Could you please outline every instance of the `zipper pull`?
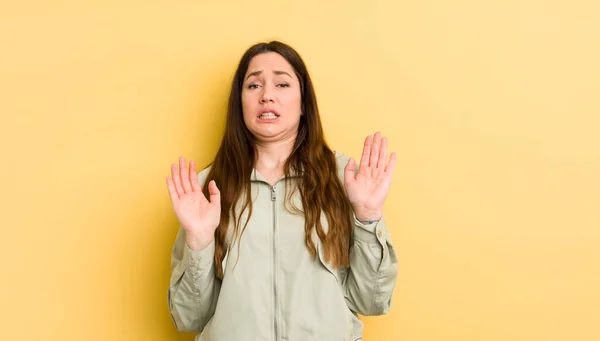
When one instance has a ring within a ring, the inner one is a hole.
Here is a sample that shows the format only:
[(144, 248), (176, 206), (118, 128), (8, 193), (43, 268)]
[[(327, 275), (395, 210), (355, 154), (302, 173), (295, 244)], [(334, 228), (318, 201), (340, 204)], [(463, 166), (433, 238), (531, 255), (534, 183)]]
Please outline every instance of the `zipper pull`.
[(272, 193), (271, 198), (273, 202), (274, 200), (275, 202), (276, 198), (275, 186), (272, 186), (271, 189), (272, 189)]

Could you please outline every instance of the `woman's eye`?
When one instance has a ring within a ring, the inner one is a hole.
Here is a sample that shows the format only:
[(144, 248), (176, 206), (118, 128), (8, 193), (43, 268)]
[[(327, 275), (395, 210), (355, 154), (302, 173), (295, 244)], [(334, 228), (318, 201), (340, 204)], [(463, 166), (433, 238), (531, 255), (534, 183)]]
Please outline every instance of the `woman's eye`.
[(248, 89), (254, 89), (258, 88), (258, 85), (256, 84), (250, 84), (248, 87)]
[(281, 87), (289, 87), (289, 84), (287, 83), (282, 83), (278, 85)]

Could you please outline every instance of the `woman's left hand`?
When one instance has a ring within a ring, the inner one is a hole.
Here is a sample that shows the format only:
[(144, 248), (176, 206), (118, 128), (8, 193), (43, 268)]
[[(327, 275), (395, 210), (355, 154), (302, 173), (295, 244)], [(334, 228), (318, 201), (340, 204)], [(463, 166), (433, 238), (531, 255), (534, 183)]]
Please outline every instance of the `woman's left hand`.
[(395, 153), (392, 153), (388, 163), (386, 163), (387, 155), (387, 139), (381, 136), (379, 131), (373, 136), (369, 135), (365, 140), (358, 173), (355, 175), (356, 161), (351, 157), (345, 168), (344, 177), (344, 183), (350, 201), (354, 209), (355, 216), (359, 220), (379, 220), (382, 216), (383, 204), (391, 186), (392, 174), (396, 157)]

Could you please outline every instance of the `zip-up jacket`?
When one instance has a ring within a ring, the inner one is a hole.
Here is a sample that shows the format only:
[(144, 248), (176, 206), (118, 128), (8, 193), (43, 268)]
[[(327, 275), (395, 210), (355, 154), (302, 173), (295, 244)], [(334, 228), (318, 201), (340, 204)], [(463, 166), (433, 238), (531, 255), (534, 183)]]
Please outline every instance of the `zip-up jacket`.
[[(302, 214), (289, 212), (284, 206), (285, 185), (283, 177), (273, 187), (253, 169), (251, 181), (253, 211), (239, 244), (230, 242), (223, 264), (224, 274), (222, 281), (216, 275), (214, 260), (215, 245), (214, 241), (201, 251), (193, 252), (186, 243), (184, 230), (180, 227), (172, 250), (170, 285), (168, 291), (168, 306), (176, 328), (181, 331), (197, 332), (196, 341), (356, 341), (362, 339), (363, 325), (357, 315), (380, 315), (389, 312), (397, 274), (396, 254), (383, 218), (371, 224), (362, 224), (355, 216), (349, 265), (336, 270), (325, 260), (323, 246), (318, 237), (313, 233), (318, 256), (316, 261), (305, 246), (304, 218)], [(343, 184), (344, 169), (349, 158), (336, 152), (338, 174)], [(208, 167), (197, 175), (202, 187), (208, 174)], [(302, 208), (299, 191), (291, 199), (296, 207)], [(242, 216), (241, 228), (247, 219), (247, 209)], [(322, 225), (327, 232), (327, 221), (323, 214)], [(229, 229), (230, 239), (233, 225)], [(238, 213), (241, 206), (238, 202)]]

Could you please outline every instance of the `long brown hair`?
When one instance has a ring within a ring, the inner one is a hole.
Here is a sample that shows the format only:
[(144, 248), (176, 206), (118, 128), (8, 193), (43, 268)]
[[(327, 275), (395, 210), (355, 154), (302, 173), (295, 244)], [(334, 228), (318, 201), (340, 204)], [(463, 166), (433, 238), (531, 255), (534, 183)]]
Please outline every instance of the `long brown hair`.
[[(219, 149), (212, 163), (203, 190), (208, 196), (208, 183), (214, 179), (221, 193), (221, 216), (220, 223), (215, 233), (215, 263), (218, 277), (223, 279), (223, 270), (222, 263), (228, 247), (227, 240), (229, 221), (233, 218), (234, 237), (239, 238), (244, 231), (247, 221), (240, 233), (240, 225), (242, 214), (248, 208), (248, 218), (252, 215), (251, 188), (251, 175), (257, 157), (255, 138), (245, 125), (243, 118), (241, 96), (244, 77), (252, 58), (259, 54), (270, 52), (276, 52), (285, 58), (292, 66), (299, 80), (302, 102), (302, 114), (294, 147), (284, 166), (284, 173), (286, 180), (293, 173), (297, 175), (295, 190), (300, 192), (303, 213), (305, 217), (305, 243), (313, 258), (317, 257), (316, 247), (311, 237), (314, 228), (323, 245), (325, 259), (337, 268), (349, 263), (349, 252), (352, 230), (352, 207), (346, 195), (345, 189), (338, 176), (335, 155), (325, 141), (314, 88), (304, 62), (300, 56), (292, 47), (277, 41), (252, 45), (242, 56), (233, 79), (228, 105), (225, 132)], [(326, 233), (321, 223), (321, 214), (325, 215), (329, 227)], [(235, 211), (236, 204), (240, 198), (244, 198), (240, 213)], [(286, 182), (286, 208), (291, 198), (287, 180)]]

